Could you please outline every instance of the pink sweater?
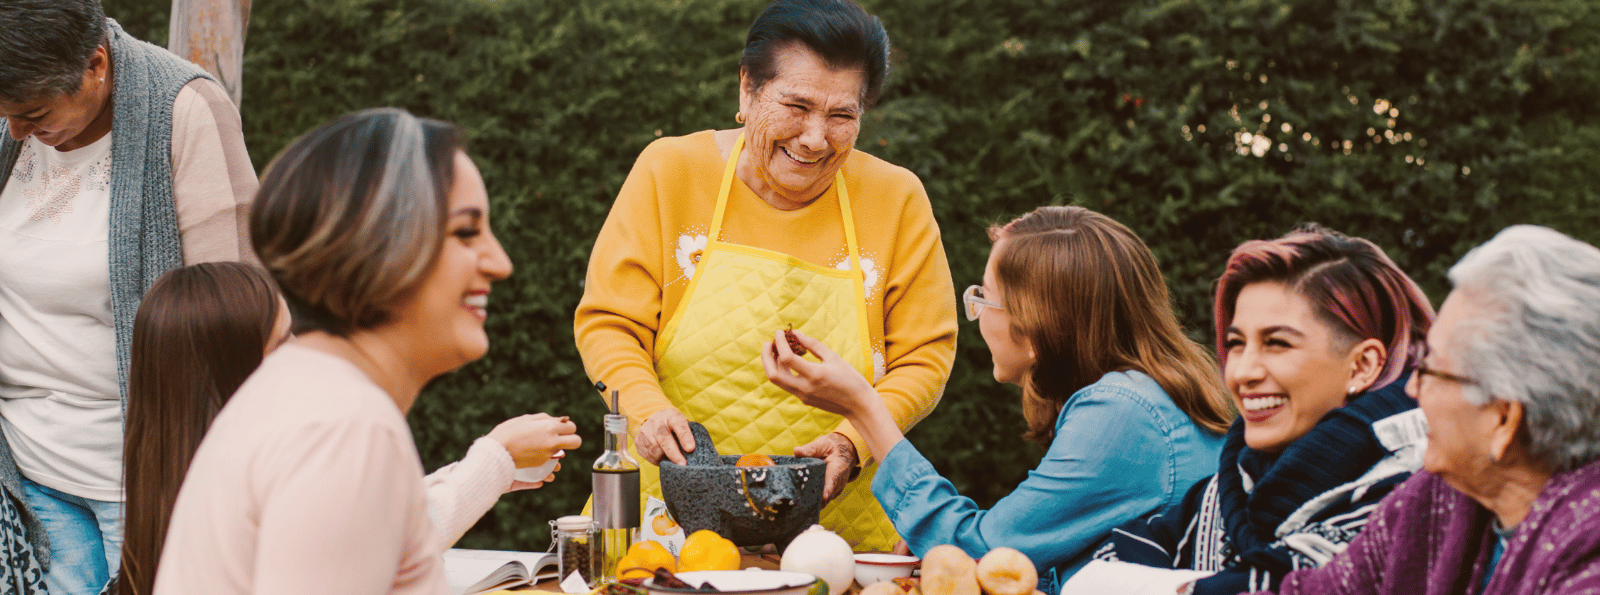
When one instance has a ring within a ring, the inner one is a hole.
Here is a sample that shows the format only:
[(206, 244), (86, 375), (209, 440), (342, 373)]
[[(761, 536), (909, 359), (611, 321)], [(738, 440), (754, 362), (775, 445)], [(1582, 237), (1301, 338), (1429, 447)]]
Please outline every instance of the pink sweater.
[(440, 470), (425, 481), (409, 428), (394, 401), (348, 361), (290, 342), (272, 353), (224, 407), (198, 450), (176, 504), (155, 584), (156, 594), (334, 593), (347, 594), (445, 594), (441, 553), (511, 485), (512, 463), (503, 447), (481, 438), (463, 461)]

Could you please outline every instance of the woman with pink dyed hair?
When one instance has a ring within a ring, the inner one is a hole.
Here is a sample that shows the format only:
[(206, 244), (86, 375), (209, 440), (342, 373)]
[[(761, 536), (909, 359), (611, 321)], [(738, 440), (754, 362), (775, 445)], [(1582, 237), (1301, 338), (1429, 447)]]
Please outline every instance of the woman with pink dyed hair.
[(1403, 388), (1419, 358), (1434, 312), (1425, 295), (1376, 245), (1312, 224), (1272, 241), (1249, 241), (1235, 249), (1218, 283), (1215, 306), (1217, 353), (1224, 381), (1241, 413), (1225, 437), (1217, 475), (1195, 484), (1181, 503), (1153, 516), (1123, 524), (1096, 552), (1096, 559), (1064, 586), (1063, 593), (1234, 593), (1275, 589), (1288, 571), (1324, 565), (1361, 531), (1379, 501), (1421, 466), (1427, 431), (1425, 420)]

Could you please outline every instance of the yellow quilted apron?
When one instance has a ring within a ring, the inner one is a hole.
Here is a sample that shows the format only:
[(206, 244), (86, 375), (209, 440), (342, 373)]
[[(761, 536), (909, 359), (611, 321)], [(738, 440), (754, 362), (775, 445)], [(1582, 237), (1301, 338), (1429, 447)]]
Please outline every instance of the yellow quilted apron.
[[(807, 406), (768, 380), (760, 361), (760, 350), (772, 341), (774, 332), (790, 325), (828, 345), (867, 378), (872, 378), (871, 346), (864, 281), (849, 199), (842, 173), (836, 173), (835, 181), (850, 261), (848, 272), (815, 265), (778, 252), (722, 242), (718, 238), (744, 138), (741, 133), (733, 147), (722, 179), (707, 242), (683, 299), (663, 329), (654, 355), (656, 372), (666, 397), (691, 420), (704, 423), (721, 454), (763, 453), (785, 455), (836, 428), (843, 417)], [(900, 538), (870, 490), (874, 464), (822, 510), (820, 523), (844, 537), (858, 550), (888, 551)], [(645, 494), (660, 497), (658, 467), (643, 464), (640, 485)]]

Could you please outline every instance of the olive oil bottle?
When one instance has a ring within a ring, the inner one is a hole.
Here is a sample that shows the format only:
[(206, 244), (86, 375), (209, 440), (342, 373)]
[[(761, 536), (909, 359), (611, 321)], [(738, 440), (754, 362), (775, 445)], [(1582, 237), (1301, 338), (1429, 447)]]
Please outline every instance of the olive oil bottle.
[(601, 575), (608, 580), (616, 580), (618, 573), (617, 563), (626, 553), (636, 538), (640, 525), (640, 500), (639, 465), (628, 453), (628, 419), (620, 413), (618, 406), (618, 391), (612, 390), (610, 413), (604, 417), (605, 450), (592, 466), (592, 479), (595, 519), (601, 531), (601, 549), (604, 562)]

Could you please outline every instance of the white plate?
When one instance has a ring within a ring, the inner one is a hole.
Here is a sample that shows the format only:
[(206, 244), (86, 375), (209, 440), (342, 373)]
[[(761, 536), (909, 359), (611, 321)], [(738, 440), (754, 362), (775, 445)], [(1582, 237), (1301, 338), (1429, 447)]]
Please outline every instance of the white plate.
[[(723, 593), (760, 594), (765, 595), (804, 595), (818, 579), (808, 573), (748, 569), (721, 571), (690, 571), (675, 574), (679, 579), (692, 586), (700, 586), (708, 583)], [(654, 586), (654, 578), (645, 580), (645, 586), (649, 592), (677, 595), (694, 591)]]

